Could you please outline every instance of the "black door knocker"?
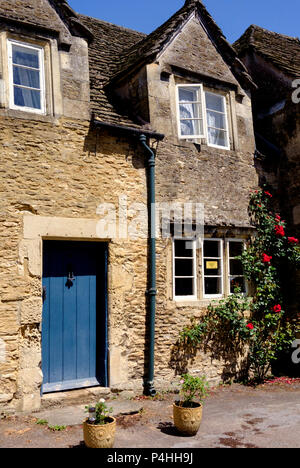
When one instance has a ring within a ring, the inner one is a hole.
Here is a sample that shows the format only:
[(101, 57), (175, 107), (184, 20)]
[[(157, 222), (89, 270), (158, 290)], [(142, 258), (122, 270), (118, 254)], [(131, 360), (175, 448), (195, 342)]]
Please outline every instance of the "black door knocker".
[(75, 280), (73, 269), (71, 265), (69, 265), (68, 270), (66, 286), (70, 289), (73, 285)]

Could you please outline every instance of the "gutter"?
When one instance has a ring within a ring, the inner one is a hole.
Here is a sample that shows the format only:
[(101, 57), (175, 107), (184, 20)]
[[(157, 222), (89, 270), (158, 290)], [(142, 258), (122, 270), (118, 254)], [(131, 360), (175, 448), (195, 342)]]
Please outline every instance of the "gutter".
[(116, 124), (104, 122), (94, 119), (92, 122), (95, 127), (101, 127), (112, 130), (117, 130), (118, 132), (129, 133), (134, 134), (132, 135), (139, 136), (144, 135), (149, 138), (153, 138), (160, 141), (164, 139), (165, 135), (151, 130), (147, 130), (142, 128), (138, 128), (132, 127)]

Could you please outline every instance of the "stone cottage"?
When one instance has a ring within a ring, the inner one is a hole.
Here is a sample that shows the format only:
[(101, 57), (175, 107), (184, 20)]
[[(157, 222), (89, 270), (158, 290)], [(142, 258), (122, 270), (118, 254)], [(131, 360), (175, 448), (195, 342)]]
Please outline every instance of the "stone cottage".
[[(289, 232), (299, 239), (300, 233), (300, 42), (299, 38), (295, 38), (272, 32), (252, 24), (234, 45), (236, 50), (258, 87), (252, 92), (253, 112), (257, 151), (257, 166), (260, 177), (260, 184), (267, 183), (275, 195), (278, 208), (286, 219)], [(287, 278), (286, 295), (289, 299), (290, 304), (299, 312), (300, 290), (300, 274), (295, 284), (292, 277)]]
[[(0, 3), (0, 117), (1, 163), (0, 170), (1, 196), (0, 236), (0, 404), (7, 410), (30, 410), (39, 408), (46, 394), (70, 390), (95, 386), (119, 390), (126, 389), (153, 394), (156, 389), (169, 388), (177, 371), (170, 352), (183, 326), (189, 323), (192, 316), (200, 316), (211, 300), (228, 296), (236, 282), (246, 291), (241, 265), (235, 260), (252, 231), (247, 214), (249, 191), (257, 186), (258, 179), (254, 163), (255, 144), (250, 94), (256, 87), (248, 72), (200, 0), (189, 0), (164, 24), (148, 36), (134, 31), (74, 13), (65, 0), (9, 0)], [(211, 381), (219, 381), (234, 368), (233, 363), (208, 353), (200, 353), (188, 369), (195, 374), (205, 373)], [(187, 217), (192, 234), (182, 237), (173, 208), (170, 217), (158, 216), (156, 206), (170, 209), (170, 204), (176, 207), (200, 205), (204, 207), (204, 234), (197, 238), (198, 218), (192, 210)], [(160, 219), (167, 220), (169, 231), (165, 236)]]

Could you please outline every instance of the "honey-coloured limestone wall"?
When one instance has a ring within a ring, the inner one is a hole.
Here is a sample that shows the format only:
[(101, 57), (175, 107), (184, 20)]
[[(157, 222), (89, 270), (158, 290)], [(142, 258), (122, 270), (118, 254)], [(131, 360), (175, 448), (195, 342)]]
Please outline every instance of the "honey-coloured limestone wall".
[(1, 200), (0, 221), (0, 327), (1, 349), (0, 375), (1, 403), (3, 407), (20, 410), (39, 408), (41, 402), (40, 389), (42, 382), (41, 364), (42, 278), (42, 239), (60, 239), (102, 241), (109, 241), (109, 263), (108, 296), (110, 363), (110, 385), (115, 386), (125, 386), (135, 378), (141, 389), (144, 369), (145, 311), (145, 292), (147, 288), (147, 240), (101, 239), (97, 232), (97, 208), (102, 203), (112, 203), (118, 208), (120, 194), (126, 195), (129, 207), (134, 202), (147, 203), (147, 191), (144, 155), (137, 142), (102, 132), (91, 132), (89, 123), (76, 120), (61, 119), (53, 124), (23, 120), (16, 126), (16, 119), (0, 119), (1, 166), (0, 171)]
[[(258, 177), (254, 164), (255, 145), (251, 101), (249, 93), (242, 89), (226, 63), (206, 33), (198, 17), (193, 15), (173, 38), (154, 63), (147, 66), (148, 99), (151, 126), (166, 136), (157, 146), (156, 161), (156, 195), (158, 203), (182, 203), (190, 202), (203, 204), (205, 228), (211, 227), (211, 233), (222, 239), (227, 237), (249, 239), (253, 231), (248, 214), (250, 191), (258, 187)], [(237, 359), (228, 353), (217, 353), (213, 348), (191, 354), (178, 352), (176, 345), (183, 327), (189, 325), (192, 317), (200, 318), (206, 311), (211, 300), (204, 299), (201, 290), (202, 277), (201, 248), (197, 252), (197, 279), (198, 300), (186, 302), (174, 300), (173, 289), (172, 239), (161, 239), (157, 240), (157, 275), (156, 362), (156, 384), (158, 388), (172, 384), (175, 375), (188, 370), (196, 375), (204, 374), (212, 381), (216, 383), (223, 379), (236, 377), (241, 369), (244, 357), (242, 352)], [(178, 114), (176, 98), (176, 84), (203, 84), (205, 90), (225, 95), (229, 128), (230, 150), (210, 147), (205, 139), (193, 141), (178, 138)]]

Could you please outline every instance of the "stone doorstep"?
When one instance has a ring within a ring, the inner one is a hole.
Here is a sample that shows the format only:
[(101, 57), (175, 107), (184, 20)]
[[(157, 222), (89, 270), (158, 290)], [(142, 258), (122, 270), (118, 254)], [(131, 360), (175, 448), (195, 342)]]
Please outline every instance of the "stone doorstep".
[[(43, 411), (33, 413), (34, 417), (40, 420), (46, 420), (50, 426), (70, 426), (79, 425), (83, 423), (87, 416), (85, 409), (85, 404), (84, 405), (80, 405), (56, 408), (51, 407)], [(112, 416), (116, 416), (135, 414), (139, 412), (143, 409), (142, 403), (138, 401), (126, 400), (116, 400), (112, 401), (109, 401), (107, 405), (113, 408)], [(87, 401), (86, 404), (95, 403), (92, 401)]]
[(111, 391), (109, 388), (101, 387), (90, 387), (92, 388), (70, 390), (70, 391), (55, 392), (46, 394), (43, 395), (41, 401), (41, 408), (44, 409), (56, 407), (63, 407), (77, 405), (82, 404), (87, 405), (97, 401), (101, 398), (108, 399), (111, 395)]

